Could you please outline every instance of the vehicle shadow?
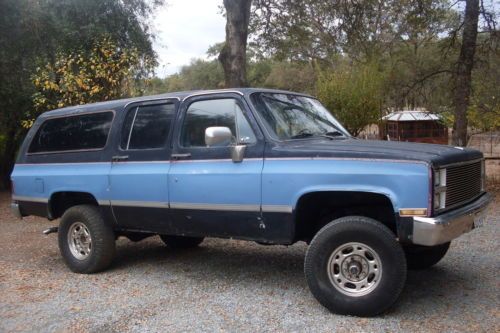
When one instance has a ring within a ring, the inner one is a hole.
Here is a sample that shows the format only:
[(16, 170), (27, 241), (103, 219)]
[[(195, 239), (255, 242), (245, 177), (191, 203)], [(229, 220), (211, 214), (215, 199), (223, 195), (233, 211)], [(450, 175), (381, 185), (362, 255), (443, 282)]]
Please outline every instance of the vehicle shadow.
[(190, 249), (169, 249), (160, 241), (153, 238), (143, 243), (122, 242), (117, 247), (117, 254), (112, 266), (108, 271), (119, 271), (133, 268), (142, 269), (146, 267), (150, 271), (164, 271), (183, 275), (191, 279), (203, 279), (208, 275), (221, 280), (233, 281), (257, 285), (278, 283), (281, 279), (296, 284), (290, 288), (297, 286), (307, 288), (303, 273), (303, 264), (306, 248), (305, 246), (297, 245), (291, 247), (281, 246), (265, 246), (249, 242), (222, 240), (207, 240), (198, 247)]
[[(144, 243), (133, 243), (129, 242), (121, 243), (118, 247), (117, 256), (111, 270), (118, 271), (130, 269), (141, 270), (147, 268), (148, 272), (168, 272), (174, 274), (182, 279), (203, 280), (208, 276), (220, 282), (235, 283), (244, 286), (279, 288), (283, 287), (282, 281), (286, 281), (287, 287), (307, 291), (307, 285), (303, 272), (303, 262), (306, 250), (306, 244), (297, 244), (291, 247), (279, 246), (264, 246), (251, 243), (220, 240), (209, 240), (203, 243), (199, 248), (178, 250), (168, 249), (158, 240), (151, 239)], [(401, 295), (395, 307), (384, 315), (389, 317), (413, 308), (421, 308), (426, 309), (427, 305), (435, 302), (448, 303), (454, 303), (482, 284), (482, 277), (464, 263), (456, 265), (445, 260), (436, 266), (425, 270), (415, 271), (408, 271), (406, 286)]]

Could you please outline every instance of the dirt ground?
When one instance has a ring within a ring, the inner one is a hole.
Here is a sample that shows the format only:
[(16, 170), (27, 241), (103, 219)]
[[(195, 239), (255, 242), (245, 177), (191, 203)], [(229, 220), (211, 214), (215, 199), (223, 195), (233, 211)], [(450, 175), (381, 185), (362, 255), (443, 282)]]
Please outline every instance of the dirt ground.
[(490, 209), (488, 219), (484, 226), (454, 241), (447, 256), (435, 267), (422, 271), (410, 271), (405, 289), (396, 305), (388, 314), (375, 318), (358, 318), (331, 314), (318, 304), (308, 290), (303, 274), (303, 261), (307, 245), (299, 244), (291, 246), (264, 246), (249, 242), (230, 240), (208, 239), (197, 249), (177, 251), (165, 249), (158, 236), (136, 243), (121, 238), (117, 245), (117, 256), (112, 267), (105, 272), (93, 275), (80, 275), (72, 273), (66, 268), (58, 252), (56, 235), (43, 236), (40, 231), (57, 223), (38, 218), (29, 217), (21, 221), (15, 219), (9, 212), (10, 194), (0, 192), (0, 332), (34, 331), (113, 332), (183, 332), (187, 331), (270, 332), (345, 332), (349, 331), (360, 332), (500, 332), (500, 326), (500, 261), (498, 256), (500, 247), (500, 192), (497, 187), (495, 202)]

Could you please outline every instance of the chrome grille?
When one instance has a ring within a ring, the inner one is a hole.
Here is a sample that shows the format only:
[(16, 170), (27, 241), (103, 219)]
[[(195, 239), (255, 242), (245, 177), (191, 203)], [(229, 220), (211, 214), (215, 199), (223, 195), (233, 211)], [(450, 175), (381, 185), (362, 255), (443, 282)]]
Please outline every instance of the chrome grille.
[(471, 163), (453, 166), (448, 166), (446, 169), (446, 194), (445, 209), (464, 203), (474, 198), (480, 194), (482, 189), (482, 161), (477, 161)]

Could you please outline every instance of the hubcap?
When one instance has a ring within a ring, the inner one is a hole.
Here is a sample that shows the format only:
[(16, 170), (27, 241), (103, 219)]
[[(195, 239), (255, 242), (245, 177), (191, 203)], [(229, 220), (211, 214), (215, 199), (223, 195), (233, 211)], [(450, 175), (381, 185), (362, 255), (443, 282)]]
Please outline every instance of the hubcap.
[(328, 261), (327, 271), (330, 281), (337, 290), (347, 295), (356, 297), (366, 295), (375, 289), (379, 282), (382, 274), (382, 268), (381, 261), (377, 253), (371, 248), (363, 243), (351, 242), (343, 245), (334, 250)]
[(92, 239), (89, 231), (87, 227), (83, 223), (79, 222), (75, 222), (70, 226), (68, 233), (68, 242), (70, 250), (72, 254), (76, 259), (83, 260), (87, 258), (90, 254), (92, 250)]

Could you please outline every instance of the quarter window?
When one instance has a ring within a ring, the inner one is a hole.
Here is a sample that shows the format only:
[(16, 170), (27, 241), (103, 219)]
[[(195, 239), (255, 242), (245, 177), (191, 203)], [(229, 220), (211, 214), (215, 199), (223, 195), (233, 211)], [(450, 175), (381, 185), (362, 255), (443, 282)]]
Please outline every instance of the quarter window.
[(209, 127), (228, 127), (233, 134), (234, 141), (238, 143), (250, 144), (256, 142), (256, 138), (247, 119), (245, 117), (241, 108), (235, 99), (228, 98), (226, 99), (216, 99), (193, 102), (187, 110), (181, 133), (181, 144), (185, 147), (205, 147), (205, 130)]
[(175, 113), (175, 105), (171, 103), (165, 104), (141, 106), (131, 109), (127, 115), (124, 123), (121, 140), (121, 148), (126, 150), (133, 149), (149, 149), (160, 148), (165, 145)]
[(96, 113), (49, 119), (42, 124), (31, 143), (28, 152), (31, 153), (38, 153), (81, 150), (101, 149), (105, 147), (107, 140), (113, 117), (113, 112), (101, 112)]

